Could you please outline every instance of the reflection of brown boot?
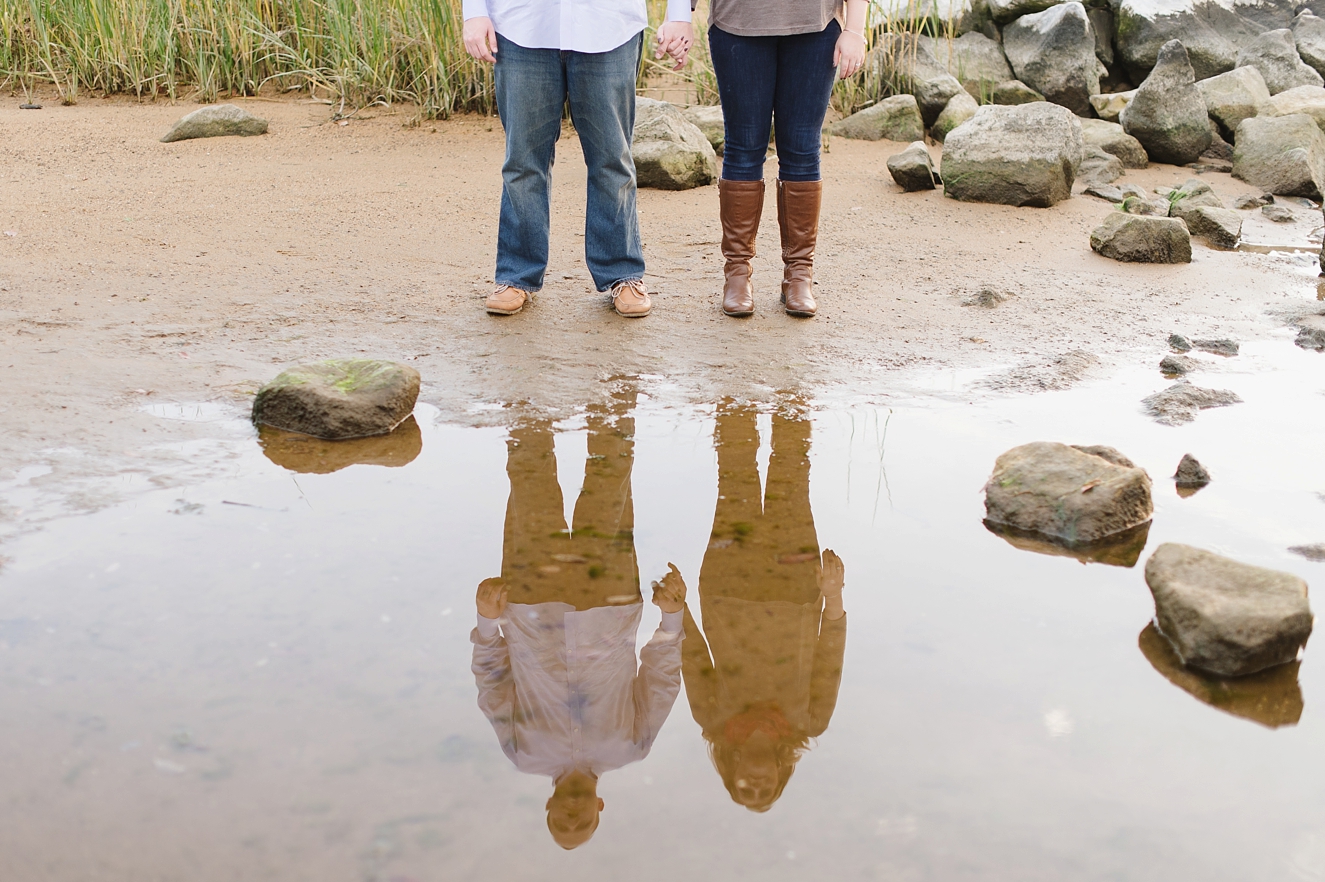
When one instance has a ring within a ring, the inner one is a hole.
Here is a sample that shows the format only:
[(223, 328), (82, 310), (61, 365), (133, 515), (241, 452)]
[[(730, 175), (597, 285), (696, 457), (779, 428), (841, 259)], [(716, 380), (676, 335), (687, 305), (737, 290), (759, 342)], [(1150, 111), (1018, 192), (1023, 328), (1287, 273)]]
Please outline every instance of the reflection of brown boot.
[(784, 272), (781, 299), (789, 316), (812, 317), (818, 311), (813, 291), (813, 264), (819, 221), (822, 190), (822, 182), (786, 182), (778, 180), (777, 185), (777, 198)]
[(726, 261), (724, 269), (725, 281), (721, 307), (725, 314), (735, 317), (750, 316), (754, 310), (751, 260), (755, 255), (755, 244), (763, 207), (765, 185), (763, 181), (739, 181), (719, 180), (719, 191), (722, 234), (721, 250)]

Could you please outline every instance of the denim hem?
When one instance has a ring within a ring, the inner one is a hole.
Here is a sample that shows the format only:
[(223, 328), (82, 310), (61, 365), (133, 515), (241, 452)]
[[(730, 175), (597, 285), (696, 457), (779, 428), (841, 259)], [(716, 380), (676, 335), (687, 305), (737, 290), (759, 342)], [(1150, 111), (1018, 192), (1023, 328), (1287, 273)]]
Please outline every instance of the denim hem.
[(498, 286), (503, 286), (512, 288), (519, 290), (529, 295), (535, 294), (541, 292), (541, 286), (538, 288), (529, 288), (524, 285), (496, 280), (495, 283)]
[(643, 282), (643, 275), (635, 276), (625, 277), (611, 283), (605, 287), (598, 288), (598, 293), (604, 293), (609, 292), (614, 288), (626, 282), (636, 281)]

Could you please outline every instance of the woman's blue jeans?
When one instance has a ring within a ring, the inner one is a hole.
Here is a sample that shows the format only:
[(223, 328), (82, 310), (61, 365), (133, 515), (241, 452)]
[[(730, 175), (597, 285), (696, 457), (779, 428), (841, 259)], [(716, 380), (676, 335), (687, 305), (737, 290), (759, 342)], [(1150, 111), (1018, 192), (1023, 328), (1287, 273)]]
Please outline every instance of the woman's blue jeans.
[(524, 48), (499, 35), (494, 84), (498, 110), (506, 135), (495, 282), (531, 292), (542, 289), (549, 254), (550, 180), (556, 143), (561, 132), (563, 107), (569, 102), (571, 117), (581, 143), (588, 172), (585, 241), (585, 260), (598, 290), (603, 292), (619, 281), (642, 278), (645, 270), (636, 206), (636, 176), (631, 147), (635, 115), (635, 87), (642, 43), (642, 33), (610, 52), (596, 53)]
[(821, 131), (836, 74), (833, 58), (841, 27), (834, 19), (822, 32), (782, 36), (737, 36), (712, 25), (709, 30), (710, 50), (725, 121), (725, 139), (722, 178), (733, 181), (762, 181), (763, 167), (772, 125), (776, 119), (776, 147), (781, 181), (820, 181)]

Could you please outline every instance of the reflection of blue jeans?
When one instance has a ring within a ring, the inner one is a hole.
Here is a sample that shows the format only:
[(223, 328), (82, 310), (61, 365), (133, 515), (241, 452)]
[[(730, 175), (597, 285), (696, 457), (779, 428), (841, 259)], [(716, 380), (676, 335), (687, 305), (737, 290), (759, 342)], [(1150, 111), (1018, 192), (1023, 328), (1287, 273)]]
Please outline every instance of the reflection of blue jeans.
[(737, 36), (711, 25), (709, 31), (710, 49), (725, 121), (725, 138), (722, 178), (733, 181), (762, 181), (763, 167), (774, 117), (780, 180), (801, 182), (820, 180), (821, 131), (836, 72), (833, 58), (841, 27), (834, 19), (822, 32), (782, 36)]
[(495, 283), (529, 291), (541, 290), (548, 260), (550, 174), (562, 122), (562, 111), (567, 101), (588, 169), (585, 244), (586, 262), (599, 292), (620, 281), (643, 278), (644, 264), (636, 206), (636, 176), (631, 147), (635, 115), (635, 88), (643, 34), (606, 53), (589, 53), (522, 47), (499, 35), (495, 79), (496, 99), (506, 138)]

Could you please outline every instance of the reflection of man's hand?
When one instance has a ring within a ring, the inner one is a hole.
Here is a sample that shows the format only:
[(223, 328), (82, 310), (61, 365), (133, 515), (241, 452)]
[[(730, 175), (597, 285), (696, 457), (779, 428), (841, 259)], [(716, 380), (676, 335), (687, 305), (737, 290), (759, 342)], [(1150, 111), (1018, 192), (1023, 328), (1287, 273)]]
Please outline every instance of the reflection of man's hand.
[(839, 556), (830, 549), (825, 549), (822, 555), (822, 564), (818, 576), (818, 586), (821, 594), (827, 597), (841, 596), (844, 585), (844, 566)]
[(825, 616), (832, 620), (840, 619), (844, 614), (842, 595), (844, 584), (844, 565), (840, 558), (830, 548), (823, 551), (821, 565), (818, 576), (818, 586), (825, 605)]
[(477, 613), (487, 619), (499, 619), (506, 608), (508, 589), (503, 579), (497, 578), (484, 579), (479, 585), (476, 594)]
[(679, 612), (683, 609), (687, 588), (677, 567), (669, 562), (669, 572), (663, 576), (661, 580), (652, 583), (653, 593), (653, 602), (665, 613), (674, 613)]

